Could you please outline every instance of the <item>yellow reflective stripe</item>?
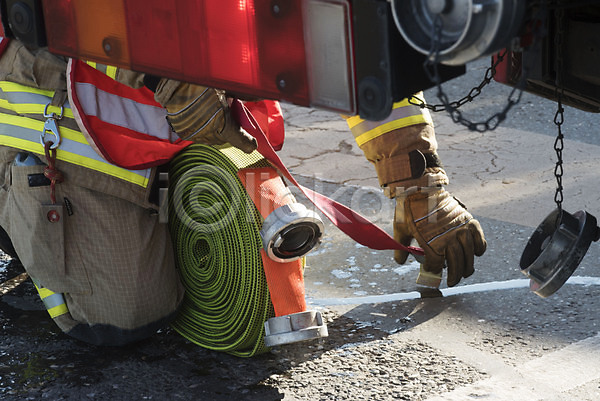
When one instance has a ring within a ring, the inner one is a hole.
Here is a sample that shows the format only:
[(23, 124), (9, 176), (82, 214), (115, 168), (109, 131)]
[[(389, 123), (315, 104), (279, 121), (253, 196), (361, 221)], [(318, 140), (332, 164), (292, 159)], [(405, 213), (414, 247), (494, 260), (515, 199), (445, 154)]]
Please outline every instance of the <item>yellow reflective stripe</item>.
[[(69, 146), (70, 150), (76, 150), (77, 143), (85, 146), (88, 150), (75, 152), (65, 150), (64, 146), (58, 149), (57, 158), (77, 165), (95, 170), (143, 187), (147, 187), (149, 180), (148, 170), (128, 170), (109, 163), (96, 153), (91, 147), (83, 134), (79, 131), (60, 126), (60, 136), (66, 141), (74, 142), (73, 147)], [(33, 131), (30, 139), (28, 134), (22, 137), (0, 134), (0, 144), (44, 155), (44, 150), (39, 140), (41, 134), (44, 127), (44, 122), (35, 119), (22, 116), (0, 113), (0, 124), (7, 126), (13, 126)], [(45, 105), (37, 103), (11, 104), (7, 99), (0, 99), (0, 107), (22, 114), (32, 113), (39, 114), (43, 113)], [(0, 89), (5, 93), (36, 94), (48, 97), (53, 96), (53, 92), (24, 86), (5, 81), (0, 81)], [(65, 108), (65, 116), (74, 118), (70, 108)], [(52, 111), (53, 107), (49, 107), (47, 111)], [(60, 108), (55, 111), (60, 113)]]
[[(4, 114), (2, 114), (2, 123), (30, 129), (41, 133), (44, 128), (44, 122), (30, 118), (19, 116)], [(60, 127), (59, 123), (59, 134), (64, 138), (76, 142), (88, 145), (89, 144), (85, 137), (81, 132), (64, 127)], [(39, 140), (39, 136), (35, 139)]]
[(44, 149), (40, 143), (36, 143), (32, 141), (22, 139), (4, 135), (0, 135), (0, 144), (3, 145), (12, 147), (31, 152), (40, 154), (44, 154)]
[[(123, 180), (146, 188), (149, 182), (149, 178), (111, 164), (82, 156), (75, 153), (64, 151), (59, 148), (57, 151), (57, 158), (64, 161), (101, 172), (119, 178)], [(40, 143), (4, 135), (0, 135), (0, 144), (39, 154), (44, 154), (44, 149)]]
[[(364, 120), (358, 116), (341, 116), (345, 118), (350, 129), (363, 122)], [(392, 111), (402, 107), (413, 106), (410, 102), (408, 98), (405, 98), (400, 101), (393, 104)], [(424, 102), (423, 91), (417, 93), (413, 96), (420, 100)], [(424, 110), (423, 113), (426, 119), (430, 120), (430, 114)]]
[[(68, 307), (64, 301), (64, 298), (62, 294), (54, 292), (46, 288), (40, 287), (34, 283), (35, 286), (51, 318), (55, 318), (64, 314), (69, 313)], [(53, 305), (56, 304), (56, 306), (51, 306), (49, 309), (47, 306), (47, 301), (51, 301), (48, 303)], [(54, 299), (48, 300), (51, 296)]]
[(41, 288), (36, 285), (36, 287), (38, 291), (41, 298), (43, 299), (49, 296), (54, 294), (55, 293), (46, 288)]
[(107, 67), (106, 74), (107, 75), (111, 78), (114, 79), (116, 79), (117, 67), (108, 65)]
[[(347, 117), (343, 116), (352, 132), (358, 145), (361, 146), (365, 143), (377, 137), (393, 130), (419, 124), (433, 124), (429, 111), (418, 106), (411, 104), (407, 97), (399, 102), (394, 103), (392, 111), (386, 119), (379, 121), (364, 120), (358, 116)], [(422, 100), (423, 96), (422, 91), (413, 96)]]
[(111, 164), (92, 159), (73, 153), (62, 150), (59, 148), (57, 152), (57, 158), (80, 166), (93, 169), (126, 181), (143, 187), (147, 187), (149, 183), (149, 178)]
[[(6, 100), (0, 98), (0, 108), (12, 111), (19, 114), (37, 114), (42, 115), (45, 109), (45, 105), (35, 104), (14, 104), (10, 103)], [(65, 107), (63, 117), (74, 119), (73, 111), (69, 108), (66, 108)], [(60, 108), (55, 106), (49, 106), (47, 110), (50, 113), (60, 114)]]
[(345, 118), (349, 128), (351, 129), (355, 127), (357, 125), (364, 121), (361, 117), (357, 115), (355, 116), (351, 116), (349, 117), (341, 116)]
[(396, 129), (403, 128), (408, 126), (420, 124), (425, 123), (432, 123), (420, 115), (407, 117), (384, 124), (379, 126), (374, 129), (364, 133), (357, 137), (355, 139), (358, 145), (361, 146), (365, 143), (381, 135), (389, 132)]
[[(6, 109), (11, 110), (19, 114), (42, 114), (45, 110), (46, 104), (35, 104), (29, 103), (23, 104), (11, 103), (5, 99), (0, 99), (0, 107)], [(6, 81), (0, 81), (0, 88), (3, 92), (10, 93), (31, 93), (41, 95), (49, 98), (48, 103), (54, 95), (53, 91), (37, 89)], [(61, 107), (50, 105), (46, 111), (50, 113), (53, 112), (60, 115)], [(71, 109), (65, 106), (63, 116), (73, 119), (75, 118)]]
[(113, 79), (116, 79), (117, 67), (115, 66), (101, 64), (95, 63), (97, 62), (86, 61), (86, 63), (95, 69), (96, 69), (102, 72), (108, 76)]
[[(59, 147), (57, 153), (57, 158), (77, 165), (99, 171), (143, 187), (147, 186), (149, 182), (149, 177), (137, 173), (117, 166), (104, 161), (82, 156), (76, 153), (66, 151)], [(39, 135), (34, 135), (31, 140), (27, 140), (5, 135), (0, 135), (0, 144), (13, 147), (40, 154), (44, 154), (44, 150), (39, 140)], [(24, 117), (1, 114), (1, 123), (29, 129), (41, 133), (44, 123), (36, 120)], [(82, 133), (64, 127), (59, 129), (63, 138), (89, 146), (89, 145)]]
[[(363, 122), (364, 120), (358, 116), (345, 117), (349, 127), (351, 129)], [(401, 101), (394, 103), (392, 110), (398, 109), (402, 107), (410, 107), (415, 105), (410, 104), (407, 98), (406, 98)], [(422, 93), (421, 96), (418, 94), (413, 96), (423, 100)], [(427, 119), (427, 113), (423, 112), (424, 118)]]
[(54, 91), (40, 89), (26, 86), (11, 82), (7, 81), (0, 81), (0, 89), (5, 92), (24, 92), (37, 94), (46, 96), (47, 97), (52, 98), (54, 94)]
[(48, 309), (47, 310), (51, 318), (53, 319), (59, 316), (69, 313), (69, 312), (68, 308), (66, 304), (62, 304), (55, 307)]

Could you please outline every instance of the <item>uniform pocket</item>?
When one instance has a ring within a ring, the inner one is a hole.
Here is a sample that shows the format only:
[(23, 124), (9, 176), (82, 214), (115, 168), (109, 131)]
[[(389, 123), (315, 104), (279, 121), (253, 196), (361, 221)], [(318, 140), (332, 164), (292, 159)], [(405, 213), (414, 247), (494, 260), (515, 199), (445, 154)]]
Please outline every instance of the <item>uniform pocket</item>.
[[(12, 184), (9, 191), (10, 235), (17, 253), (26, 270), (37, 283), (57, 293), (90, 294), (91, 290), (85, 267), (76, 259), (67, 260), (65, 250), (65, 239), (66, 226), (69, 222), (67, 210), (60, 201), (61, 197), (57, 196), (57, 204), (50, 204), (50, 185), (43, 175), (45, 166), (41, 165), (29, 166), (19, 166), (11, 165)], [(64, 184), (57, 184), (57, 194), (59, 194), (59, 187)]]

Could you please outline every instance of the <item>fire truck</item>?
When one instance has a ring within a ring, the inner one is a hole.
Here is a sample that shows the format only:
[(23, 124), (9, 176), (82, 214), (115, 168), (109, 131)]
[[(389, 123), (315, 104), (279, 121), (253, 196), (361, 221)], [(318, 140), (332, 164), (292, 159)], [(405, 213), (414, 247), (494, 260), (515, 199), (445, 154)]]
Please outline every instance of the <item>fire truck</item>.
[[(123, 67), (160, 76), (221, 88), (234, 93), (277, 100), (349, 114), (358, 114), (365, 119), (382, 120), (390, 113), (393, 102), (435, 85), (463, 74), (469, 61), (502, 53), (502, 60), (497, 63), (495, 79), (545, 97), (554, 98), (559, 88), (565, 103), (592, 112), (600, 112), (600, 80), (597, 66), (600, 60), (600, 2), (594, 0), (178, 0), (1, 0), (0, 5), (2, 19), (1, 36), (18, 38), (32, 48), (46, 46), (54, 53)], [(437, 67), (434, 75), (423, 67), (427, 62)]]

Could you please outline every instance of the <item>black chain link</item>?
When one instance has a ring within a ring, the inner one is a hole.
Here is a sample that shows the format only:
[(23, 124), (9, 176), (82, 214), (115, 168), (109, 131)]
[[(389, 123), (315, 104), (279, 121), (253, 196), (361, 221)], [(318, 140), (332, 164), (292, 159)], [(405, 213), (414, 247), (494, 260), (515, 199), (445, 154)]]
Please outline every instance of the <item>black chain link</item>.
[(563, 62), (562, 47), (564, 44), (564, 11), (559, 9), (555, 11), (556, 23), (555, 44), (556, 52), (555, 69), (556, 73), (555, 82), (557, 102), (557, 111), (554, 118), (554, 123), (557, 127), (558, 133), (554, 145), (554, 149), (557, 156), (557, 160), (554, 171), (554, 175), (556, 179), (557, 185), (554, 200), (559, 211), (559, 217), (562, 213), (562, 203), (564, 198), (562, 181), (564, 172), (563, 163), (564, 137), (562, 130), (562, 126), (564, 123), (564, 108), (562, 102), (564, 93), (563, 84)]
[[(501, 122), (505, 120), (507, 114), (511, 108), (520, 102), (525, 84), (525, 73), (521, 78), (520, 83), (514, 87), (508, 97), (506, 105), (500, 112), (496, 113), (484, 121), (478, 122), (473, 122), (467, 119), (458, 108), (471, 101), (481, 93), (481, 89), (491, 82), (494, 75), (496, 66), (502, 61), (506, 53), (502, 54), (502, 59), (499, 58), (486, 73), (482, 82), (479, 86), (472, 89), (467, 96), (460, 100), (455, 102), (450, 102), (441, 85), (441, 79), (438, 68), (439, 63), (442, 25), (441, 18), (439, 15), (434, 19), (431, 51), (424, 64), (425, 71), (431, 81), (435, 83), (438, 90), (437, 95), (442, 104), (444, 110), (448, 112), (454, 122), (462, 125), (473, 131), (484, 132), (496, 129)], [(440, 111), (440, 105), (428, 107), (421, 100), (421, 103), (413, 102), (421, 107), (425, 107), (434, 111)]]
[[(441, 79), (438, 69), (440, 54), (442, 23), (441, 18), (438, 14), (434, 21), (431, 48), (428, 56), (423, 66), (428, 77), (436, 86), (438, 90), (437, 95), (442, 104), (431, 105), (415, 96), (409, 98), (409, 103), (436, 112), (447, 111), (454, 122), (465, 126), (472, 131), (484, 132), (496, 129), (506, 118), (509, 111), (520, 102), (526, 85), (530, 66), (524, 61), (522, 72), (519, 82), (512, 89), (507, 99), (507, 103), (501, 111), (496, 113), (483, 122), (473, 122), (464, 117), (459, 108), (465, 104), (473, 101), (492, 80), (496, 73), (496, 68), (506, 57), (508, 50), (503, 51), (487, 70), (481, 83), (470, 90), (468, 94), (459, 100), (450, 102), (441, 85)], [(539, 50), (541, 39), (545, 34), (544, 28), (549, 4), (552, 0), (540, 0), (540, 9), (533, 19), (531, 25), (534, 30), (534, 53)], [(556, 7), (561, 0), (555, 1)]]
[[(520, 82), (512, 90), (503, 109), (484, 121), (475, 123), (464, 117), (458, 109), (465, 104), (473, 101), (492, 80), (496, 72), (496, 68), (503, 60), (507, 53), (506, 49), (486, 71), (484, 78), (480, 84), (470, 90), (468, 94), (459, 100), (450, 102), (441, 85), (441, 79), (438, 69), (440, 54), (442, 23), (439, 14), (434, 21), (431, 50), (424, 64), (425, 71), (431, 81), (435, 83), (438, 90), (437, 95), (442, 104), (431, 105), (415, 96), (409, 97), (409, 103), (436, 112), (447, 111), (455, 123), (459, 123), (473, 131), (484, 132), (495, 129), (506, 117), (511, 108), (520, 102), (527, 77), (528, 67), (524, 66)], [(554, 173), (557, 184), (554, 200), (559, 211), (559, 217), (562, 213), (562, 203), (564, 199), (562, 178), (564, 174), (563, 160), (564, 136), (562, 129), (564, 122), (564, 108), (562, 102), (564, 91), (562, 84), (564, 67), (562, 53), (562, 47), (564, 43), (564, 8), (580, 5), (597, 4), (598, 0), (589, 1), (565, 2), (558, 0), (542, 0), (538, 3), (540, 7), (539, 16), (533, 19), (540, 24), (532, 23), (536, 30), (534, 36), (537, 40), (543, 35), (542, 30), (545, 25), (546, 13), (551, 8), (555, 9), (557, 31), (555, 35), (556, 61), (555, 65), (556, 75), (555, 80), (557, 104), (557, 111), (553, 119), (558, 131), (554, 146), (557, 157)]]
[[(504, 59), (508, 51), (506, 50), (498, 55), (496, 61), (492, 62), (492, 64), (486, 71), (483, 79), (479, 85), (471, 89), (468, 94), (459, 100), (450, 102), (450, 106), (454, 108), (460, 108), (465, 104), (471, 102), (482, 93), (482, 91), (487, 85), (491, 83), (496, 73), (496, 68)], [(424, 100), (413, 95), (408, 100), (409, 103), (434, 112), (446, 111), (446, 106), (443, 104), (437, 104), (435, 105), (427, 104)]]
[(562, 204), (564, 197), (562, 180), (564, 172), (562, 153), (564, 149), (564, 136), (562, 132), (562, 126), (564, 122), (564, 108), (563, 108), (561, 96), (559, 94), (558, 101), (558, 108), (554, 118), (554, 123), (558, 129), (558, 133), (554, 145), (554, 149), (557, 156), (557, 160), (554, 171), (554, 175), (556, 179), (557, 185), (554, 200), (560, 212), (562, 209)]

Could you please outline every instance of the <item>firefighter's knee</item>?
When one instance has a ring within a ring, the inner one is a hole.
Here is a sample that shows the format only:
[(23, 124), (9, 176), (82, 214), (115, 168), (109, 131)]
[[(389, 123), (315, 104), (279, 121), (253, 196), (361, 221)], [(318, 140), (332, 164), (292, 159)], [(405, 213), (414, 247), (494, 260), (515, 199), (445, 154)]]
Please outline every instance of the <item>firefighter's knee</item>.
[(70, 317), (66, 315), (54, 319), (59, 326), (72, 326), (69, 330), (65, 331), (66, 334), (76, 339), (93, 345), (106, 346), (122, 346), (140, 341), (150, 337), (159, 330), (164, 328), (175, 318), (176, 310), (170, 314), (142, 326), (131, 329), (127, 329), (105, 323), (92, 324), (80, 322), (69, 322)]
[(101, 296), (75, 295), (55, 293), (48, 289), (36, 285), (40, 296), (50, 316), (64, 333), (81, 341), (94, 345), (121, 346), (142, 340), (153, 335), (159, 330), (167, 326), (174, 318), (181, 303), (183, 292), (178, 279), (177, 282), (161, 283), (167, 287), (173, 290), (168, 296), (156, 297), (149, 299), (132, 298), (130, 303), (118, 302), (121, 298), (118, 293), (114, 298)]

